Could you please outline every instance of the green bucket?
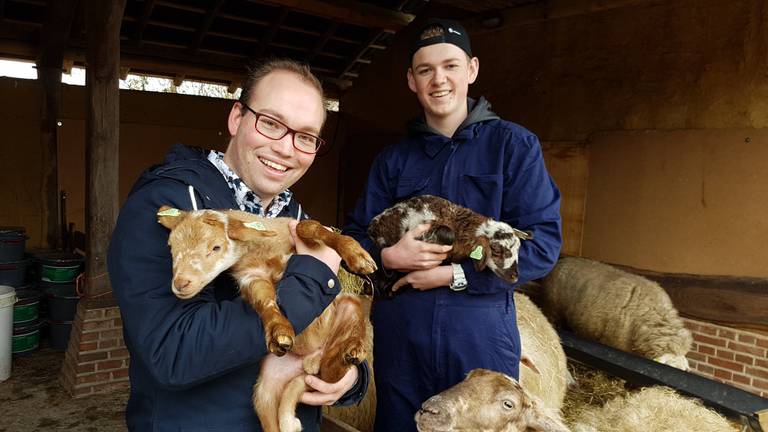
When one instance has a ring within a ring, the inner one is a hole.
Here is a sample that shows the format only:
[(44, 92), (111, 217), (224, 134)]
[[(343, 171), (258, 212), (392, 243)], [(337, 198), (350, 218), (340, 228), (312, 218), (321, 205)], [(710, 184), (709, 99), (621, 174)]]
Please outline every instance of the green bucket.
[(72, 282), (82, 272), (82, 265), (84, 260), (82, 256), (75, 254), (63, 252), (40, 253), (35, 256), (40, 264), (40, 280), (46, 282), (61, 283)]
[(16, 325), (32, 321), (37, 320), (39, 316), (39, 303), (42, 296), (38, 290), (28, 289), (20, 289), (16, 291), (18, 300), (14, 306), (13, 315), (13, 323)]
[(16, 355), (28, 353), (38, 350), (40, 338), (40, 322), (36, 319), (35, 321), (18, 325), (14, 325), (13, 331), (11, 352)]
[(80, 272), (80, 265), (63, 267), (57, 267), (46, 265), (41, 265), (41, 280), (48, 282), (70, 282), (74, 280)]

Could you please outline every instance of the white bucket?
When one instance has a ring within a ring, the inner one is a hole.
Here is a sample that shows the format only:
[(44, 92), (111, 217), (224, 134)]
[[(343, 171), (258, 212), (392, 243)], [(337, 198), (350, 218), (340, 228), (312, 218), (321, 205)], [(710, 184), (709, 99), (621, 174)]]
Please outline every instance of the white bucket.
[(0, 285), (0, 382), (8, 379), (11, 373), (12, 357), (12, 342), (13, 320), (13, 307), (17, 300), (15, 289), (9, 286)]

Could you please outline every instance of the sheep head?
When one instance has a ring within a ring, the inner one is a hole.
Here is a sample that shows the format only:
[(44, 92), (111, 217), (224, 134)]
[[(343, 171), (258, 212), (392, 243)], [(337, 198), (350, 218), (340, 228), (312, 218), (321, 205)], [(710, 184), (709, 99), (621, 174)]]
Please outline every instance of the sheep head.
[(188, 212), (162, 205), (157, 214), (158, 222), (170, 230), (168, 241), (171, 251), (173, 266), (172, 292), (181, 299), (187, 299), (195, 296), (218, 275), (233, 265), (240, 258), (241, 250), (239, 242), (252, 240), (256, 237), (265, 237), (277, 235), (272, 231), (250, 229), (244, 228), (243, 222), (229, 217), (225, 212), (206, 210)]
[(509, 283), (515, 283), (518, 279), (518, 253), (522, 241), (532, 238), (532, 234), (518, 230), (503, 222), (488, 220), (479, 226), (476, 233), (477, 243), (469, 257), (475, 260), (475, 268), (480, 271), (487, 267), (498, 276)]
[(536, 431), (567, 432), (568, 428), (555, 415), (551, 415), (541, 408), (538, 402), (527, 394), (517, 381), (505, 374), (483, 369), (473, 369), (463, 381), (424, 402), (415, 416), (417, 429), (421, 432), (466, 431), (504, 432), (527, 431)]

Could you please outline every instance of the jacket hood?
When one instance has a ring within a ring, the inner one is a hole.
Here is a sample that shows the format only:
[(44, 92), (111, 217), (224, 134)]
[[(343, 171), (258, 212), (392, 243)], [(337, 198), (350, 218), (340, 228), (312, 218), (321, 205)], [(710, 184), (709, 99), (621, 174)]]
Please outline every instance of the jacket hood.
[[(491, 111), (491, 104), (482, 96), (477, 100), (467, 98), (468, 115), (456, 130), (455, 135), (464, 129), (474, 124), (485, 121), (499, 119), (498, 115)], [(441, 134), (427, 124), (424, 114), (408, 122), (408, 131), (412, 134), (435, 134), (439, 135)]]

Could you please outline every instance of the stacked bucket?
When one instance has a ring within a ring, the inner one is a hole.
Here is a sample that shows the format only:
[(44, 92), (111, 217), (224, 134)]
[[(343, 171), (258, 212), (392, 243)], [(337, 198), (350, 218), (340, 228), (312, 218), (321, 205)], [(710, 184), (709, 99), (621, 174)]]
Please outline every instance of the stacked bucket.
[(37, 305), (39, 294), (27, 284), (27, 272), (30, 260), (24, 255), (27, 237), (25, 230), (19, 227), (0, 227), (0, 378), (5, 379), (10, 375), (10, 364), (11, 354), (23, 351), (31, 351), (37, 348), (39, 344)]
[(50, 338), (50, 347), (59, 350), (66, 350), (79, 298), (76, 287), (76, 280), (83, 270), (83, 257), (79, 255), (65, 252), (52, 252), (48, 253), (35, 254), (35, 259), (38, 265), (38, 271), (39, 277), (38, 286), (44, 296), (46, 308), (44, 312)]

